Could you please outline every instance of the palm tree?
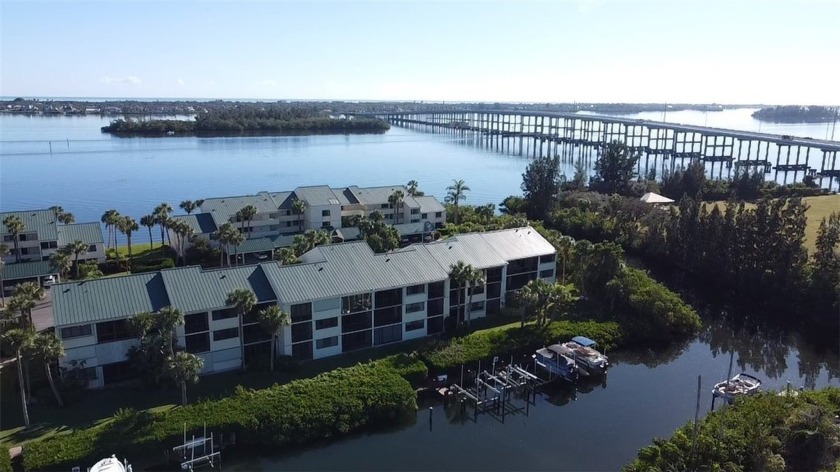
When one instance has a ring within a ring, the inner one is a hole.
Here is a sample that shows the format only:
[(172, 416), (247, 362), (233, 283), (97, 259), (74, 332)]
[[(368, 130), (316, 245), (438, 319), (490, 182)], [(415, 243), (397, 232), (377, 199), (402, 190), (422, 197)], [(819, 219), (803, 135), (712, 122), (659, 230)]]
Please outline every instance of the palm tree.
[(26, 392), (23, 374), (23, 354), (31, 347), (35, 334), (34, 330), (30, 328), (25, 329), (17, 328), (6, 330), (0, 335), (15, 353), (17, 368), (22, 410), (23, 411), (24, 423), (27, 428), (30, 424)]
[(388, 200), (391, 205), (393, 209), (394, 219), (394, 224), (399, 224), (399, 217), (402, 216), (402, 211), (399, 211), (401, 206), (403, 203), (405, 195), (402, 190), (395, 190), (388, 198)]
[[(537, 322), (543, 324), (547, 322), (549, 314), (560, 310), (566, 307), (573, 298), (572, 290), (569, 286), (557, 284), (550, 284), (540, 279), (534, 279), (524, 286), (520, 294), (521, 299), (525, 302), (527, 308), (533, 309), (537, 316)], [(523, 317), (523, 326), (524, 324), (524, 315)]]
[(79, 276), (79, 257), (82, 255), (86, 255), (88, 251), (88, 246), (84, 241), (77, 240), (66, 246), (67, 251), (75, 256), (74, 262), (75, 268), (75, 276), (78, 280)]
[(203, 367), (203, 359), (193, 354), (181, 351), (168, 358), (167, 371), (169, 375), (181, 386), (182, 405), (188, 405), (186, 386), (187, 382), (194, 383), (198, 383), (199, 375)]
[[(533, 310), (535, 311), (539, 309), (545, 297), (545, 293), (548, 285), (541, 279), (536, 279), (528, 282), (522, 289), (518, 295), (524, 306), (522, 310), (521, 324), (524, 328), (527, 313)], [(539, 312), (537, 318), (539, 321)]]
[(194, 229), (184, 220), (174, 220), (170, 225), (177, 238), (176, 244), (177, 252), (181, 259), (183, 264), (186, 265), (185, 254), (185, 244), (195, 233)]
[(205, 200), (203, 199), (199, 199), (194, 202), (195, 205), (195, 209), (199, 209), (200, 211), (200, 208), (203, 204)]
[(259, 323), (263, 330), (271, 336), (270, 365), (270, 371), (274, 372), (274, 367), (276, 351), (276, 341), (281, 331), (282, 327), (290, 324), (289, 315), (276, 305), (272, 305), (258, 313), (258, 319)]
[(457, 288), (456, 313), (456, 321), (455, 319), (456, 327), (460, 320), (460, 307), (462, 300), (462, 293), (463, 289), (466, 285), (467, 276), (469, 275), (469, 271), (472, 270), (472, 266), (466, 264), (460, 260), (456, 263), (450, 265), (450, 278), (452, 283), (456, 284)]
[(258, 212), (257, 208), (253, 205), (247, 205), (237, 212), (237, 216), (241, 219), (243, 223), (247, 223), (247, 231), (243, 232), (250, 237), (251, 221)]
[(49, 208), (49, 209), (53, 211), (54, 215), (55, 218), (58, 219), (60, 215), (64, 213), (64, 211), (63, 207), (59, 205), (56, 205)]
[(418, 190), (419, 185), (417, 181), (412, 179), (407, 184), (407, 194), (413, 197), (416, 196), (423, 196), (424, 192)]
[(132, 232), (139, 230), (139, 226), (136, 220), (126, 214), (119, 223), (118, 227), (123, 234), (127, 237), (128, 249), (128, 255), (129, 259), (133, 257), (132, 248)]
[(190, 200), (185, 200), (180, 203), (179, 207), (189, 214), (197, 208), (197, 204)]
[(58, 221), (62, 223), (67, 225), (75, 223), (75, 217), (72, 213), (68, 212), (65, 212), (59, 215), (58, 216)]
[(466, 281), (469, 292), (468, 291), (469, 297), (466, 309), (466, 316), (467, 328), (470, 329), (472, 299), (475, 289), (480, 286), (483, 286), (485, 282), (484, 271), (475, 269), (470, 265), (466, 265)]
[[(170, 214), (173, 210), (171, 206), (168, 203), (164, 202), (155, 207), (153, 214), (157, 223), (160, 225), (161, 231), (161, 244), (163, 244), (164, 238), (164, 233), (166, 229), (166, 224)], [(170, 247), (171, 245), (171, 239), (167, 232), (166, 237), (169, 242)]]
[(152, 228), (156, 225), (156, 220), (154, 215), (146, 215), (140, 218), (140, 225), (147, 227), (149, 233), (150, 241), (150, 249), (153, 249)]
[(46, 291), (39, 283), (33, 282), (24, 282), (16, 286), (13, 295), (13, 305), (20, 310), (22, 315), (28, 320), (30, 326), (32, 326), (32, 311), (39, 301), (43, 300), (46, 295)]
[(166, 306), (161, 309), (157, 315), (160, 323), (160, 328), (161, 334), (165, 339), (168, 350), (168, 356), (171, 357), (175, 354), (174, 349), (175, 340), (177, 336), (175, 331), (177, 326), (184, 324), (184, 315), (180, 310), (171, 306)]
[(239, 266), (238, 248), (241, 244), (245, 242), (246, 238), (238, 229), (234, 228), (229, 237), (229, 243), (234, 246), (234, 257), (235, 265)]
[(50, 265), (57, 270), (59, 274), (59, 282), (63, 279), (72, 267), (73, 263), (71, 258), (71, 254), (67, 252), (65, 247), (50, 256)]
[(224, 267), (224, 257), (226, 253), (227, 246), (229, 243), (229, 239), (231, 232), (232, 225), (229, 223), (224, 223), (213, 233), (211, 235), (211, 239), (215, 239), (219, 242), (220, 262), (220, 267)]
[(0, 306), (5, 306), (5, 293), (2, 275), (5, 264), (3, 257), (9, 254), (8, 247), (4, 244), (0, 244)]
[(226, 305), (234, 307), (238, 314), (239, 321), (238, 325), (239, 331), (241, 361), (243, 370), (244, 370), (244, 351), (243, 328), (242, 330), (244, 316), (252, 310), (257, 301), (256, 295), (251, 290), (239, 288), (232, 291), (227, 294)]
[(557, 243), (558, 243), (557, 247), (558, 255), (562, 256), (562, 273), (561, 284), (565, 286), (566, 274), (566, 268), (568, 259), (570, 258), (572, 254), (574, 249), (575, 241), (572, 237), (568, 236), (563, 236), (558, 239)]
[(44, 332), (35, 336), (32, 346), (32, 353), (34, 357), (44, 362), (45, 371), (49, 383), (57, 402), (60, 407), (64, 406), (62, 399), (52, 375), (51, 363), (56, 360), (64, 357), (65, 353), (62, 342), (51, 332)]
[(292, 203), (292, 208), (294, 213), (298, 215), (298, 227), (299, 231), (304, 231), (303, 222), (303, 215), (307, 207), (307, 203), (305, 201), (295, 198)]
[(108, 232), (108, 239), (106, 243), (106, 252), (111, 246), (112, 236), (112, 232), (115, 236), (116, 229), (115, 226), (120, 216), (116, 209), (110, 209), (103, 213), (101, 218), (101, 222), (105, 225)]
[(300, 261), (298, 257), (295, 253), (294, 249), (287, 247), (275, 249), (274, 254), (274, 260), (275, 260), (281, 263), (281, 265), (290, 265), (295, 264)]
[(21, 219), (14, 215), (10, 215), (3, 220), (3, 224), (8, 232), (13, 236), (14, 249), (17, 263), (20, 263), (20, 254), (19, 241), (20, 235), (25, 229), (25, 225)]
[(453, 180), (453, 185), (447, 187), (447, 195), (445, 198), (445, 202), (453, 204), (455, 213), (454, 216), (455, 225), (459, 223), (459, 204), (461, 200), (466, 200), (465, 192), (472, 190), (464, 183), (466, 182), (462, 179), (457, 180)]

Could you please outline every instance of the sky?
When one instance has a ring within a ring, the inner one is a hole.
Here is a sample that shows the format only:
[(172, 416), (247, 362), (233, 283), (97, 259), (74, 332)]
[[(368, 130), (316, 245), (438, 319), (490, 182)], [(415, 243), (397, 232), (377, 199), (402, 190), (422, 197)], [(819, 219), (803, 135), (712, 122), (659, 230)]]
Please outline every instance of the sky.
[(840, 105), (840, 0), (812, 1), (571, 0), (567, 1), (307, 1), (78, 1), (0, 0), (0, 96), (50, 97), (213, 98), (545, 102), (621, 102)]

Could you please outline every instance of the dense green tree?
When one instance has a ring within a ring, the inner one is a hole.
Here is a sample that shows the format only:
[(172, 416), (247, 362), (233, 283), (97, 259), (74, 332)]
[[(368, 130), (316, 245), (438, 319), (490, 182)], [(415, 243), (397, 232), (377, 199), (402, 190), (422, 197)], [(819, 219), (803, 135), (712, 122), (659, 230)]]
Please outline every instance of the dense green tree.
[(411, 196), (424, 196), (424, 192), (420, 191), (418, 182), (415, 180), (411, 180), (406, 184), (407, 190), (407, 194)]
[(560, 159), (556, 157), (540, 157), (533, 160), (522, 175), (523, 180), (521, 186), (527, 206), (527, 216), (532, 219), (544, 219), (547, 214), (560, 190)]
[(13, 214), (3, 219), (3, 225), (6, 227), (6, 231), (12, 235), (16, 262), (20, 263), (21, 261), (19, 244), (20, 240), (20, 234), (25, 231), (25, 225), (21, 219)]
[(514, 195), (512, 195), (505, 198), (501, 204), (499, 209), (501, 213), (508, 215), (522, 214), (526, 213), (527, 207), (527, 203), (523, 197)]
[(629, 188), (630, 181), (636, 176), (636, 168), (639, 156), (633, 153), (626, 144), (619, 141), (613, 141), (606, 146), (594, 166), (595, 175), (592, 179), (590, 186), (597, 191), (607, 193), (625, 193)]
[(272, 305), (258, 313), (258, 320), (261, 327), (271, 337), (270, 356), (270, 371), (273, 372), (274, 368), (276, 353), (276, 344), (277, 338), (280, 334), (283, 327), (290, 324), (289, 314), (284, 311), (277, 305)]
[(358, 224), (360, 235), (368, 244), (374, 252), (381, 253), (393, 250), (399, 247), (400, 237), (398, 230), (391, 225), (385, 222), (383, 214), (378, 211), (373, 211), (368, 218), (363, 217), (359, 219)]
[(691, 197), (701, 195), (705, 191), (707, 179), (706, 177), (705, 162), (699, 161), (693, 161), (684, 169), (679, 169), (674, 172), (664, 176), (662, 184), (662, 194), (677, 201), (687, 195)]
[(178, 206), (188, 214), (190, 214), (194, 211), (196, 210), (198, 205), (194, 202), (190, 200), (183, 200)]
[(466, 200), (466, 192), (471, 190), (466, 184), (463, 179), (453, 180), (453, 184), (447, 187), (447, 194), (445, 198), (445, 203), (453, 203), (455, 212), (454, 210), (453, 220), (456, 225), (459, 224), (460, 219), (459, 210), (459, 205), (462, 200)]
[(63, 407), (64, 403), (58, 389), (53, 377), (51, 364), (65, 356), (64, 348), (62, 343), (53, 332), (43, 332), (35, 336), (32, 343), (31, 350), (33, 357), (43, 362), (47, 379), (51, 389), (59, 406)]
[(23, 363), (24, 353), (30, 349), (34, 341), (35, 331), (30, 328), (13, 328), (4, 330), (0, 333), (0, 337), (10, 348), (15, 354), (22, 411), (25, 427), (30, 427), (30, 421), (27, 400), (26, 385), (24, 381), (23, 370)]
[(74, 256), (75, 276), (78, 279), (80, 275), (79, 258), (82, 256), (87, 254), (88, 250), (88, 245), (84, 241), (77, 240), (72, 243), (69, 243), (66, 247), (66, 251)]

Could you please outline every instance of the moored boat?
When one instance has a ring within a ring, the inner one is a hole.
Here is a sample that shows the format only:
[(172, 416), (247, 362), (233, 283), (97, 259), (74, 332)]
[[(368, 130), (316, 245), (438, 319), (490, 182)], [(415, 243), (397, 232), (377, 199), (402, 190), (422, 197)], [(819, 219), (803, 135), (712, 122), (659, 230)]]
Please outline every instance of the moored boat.
[(127, 462), (123, 463), (118, 460), (113, 454), (111, 457), (103, 459), (94, 464), (91, 468), (88, 469), (89, 472), (132, 472), (132, 467)]
[(726, 401), (731, 403), (737, 396), (750, 395), (758, 391), (761, 385), (761, 380), (755, 377), (745, 373), (740, 373), (732, 378), (714, 385), (712, 393), (714, 397), (724, 398)]
[(570, 382), (576, 382), (578, 375), (578, 368), (574, 360), (568, 357), (562, 353), (563, 348), (560, 344), (556, 344), (539, 349), (533, 356), (537, 368), (549, 374), (550, 380), (560, 378)]
[(584, 336), (575, 336), (571, 341), (561, 344), (562, 352), (566, 356), (571, 358), (577, 363), (579, 368), (586, 371), (587, 374), (598, 375), (605, 373), (609, 365), (608, 357), (596, 350), (597, 342)]

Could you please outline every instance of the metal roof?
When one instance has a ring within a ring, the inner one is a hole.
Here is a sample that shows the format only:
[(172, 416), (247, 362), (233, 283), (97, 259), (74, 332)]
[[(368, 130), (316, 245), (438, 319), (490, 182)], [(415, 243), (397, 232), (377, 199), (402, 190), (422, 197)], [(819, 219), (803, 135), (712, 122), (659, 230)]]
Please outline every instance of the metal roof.
[(361, 205), (377, 205), (389, 202), (389, 197), (397, 190), (402, 191), (404, 196), (403, 201), (407, 207), (414, 208), (419, 206), (413, 197), (409, 195), (406, 187), (401, 185), (396, 186), (374, 187), (361, 188), (356, 186), (352, 186), (347, 188)]
[(57, 284), (51, 289), (53, 300), (53, 312), (56, 326), (96, 322), (127, 317), (142, 312), (154, 312), (170, 304), (160, 273), (143, 273), (129, 276), (104, 278)]
[(407, 249), (402, 251), (375, 255), (366, 242), (359, 242), (320, 246), (301, 257), (302, 264), (282, 266), (277, 263), (266, 263), (262, 265), (280, 300), (284, 303), (295, 303), (367, 292), (445, 280), (449, 275), (437, 262), (422, 251)]
[(226, 222), (230, 222), (231, 218), (240, 210), (248, 205), (252, 205), (257, 208), (258, 213), (276, 212), (280, 202), (276, 202), (268, 192), (262, 192), (255, 195), (234, 196), (205, 199), (200, 208), (202, 213), (207, 213), (211, 215), (216, 225), (219, 226)]
[(165, 288), (171, 301), (171, 305), (186, 313), (211, 310), (225, 307), (227, 294), (238, 288), (248, 289), (254, 292), (259, 303), (275, 300), (276, 296), (259, 265), (246, 266), (206, 271), (197, 266), (162, 270), (160, 274)]
[(441, 203), (433, 196), (418, 196), (413, 198), (420, 204), (421, 213), (440, 212), (446, 211)]
[(27, 279), (54, 274), (58, 274), (58, 271), (51, 265), (50, 261), (32, 261), (34, 262), (11, 263), (5, 264), (0, 270), (0, 274), (4, 282), (22, 279)]
[(267, 237), (260, 238), (248, 239), (236, 248), (231, 247), (229, 252), (235, 252), (239, 254), (248, 254), (258, 252), (270, 252), (274, 250), (275, 246), (273, 238)]
[(336, 205), (340, 205), (341, 202), (336, 194), (329, 186), (324, 185), (320, 186), (309, 186), (296, 188), (292, 193), (297, 196), (297, 198), (306, 202), (309, 207), (317, 206)]
[(530, 227), (521, 228), (509, 229), (479, 233), (472, 233), (459, 235), (455, 238), (471, 245), (474, 238), (479, 238), (485, 241), (488, 247), (507, 261), (557, 253), (555, 248), (534, 229)]
[(80, 223), (82, 224), (60, 225), (57, 227), (58, 239), (58, 245), (61, 246), (72, 243), (78, 240), (90, 244), (98, 243), (103, 244), (104, 240), (100, 223)]
[(209, 234), (214, 232), (218, 229), (211, 214), (207, 213), (197, 213), (199, 214), (194, 214), (173, 216), (172, 219), (186, 222), (196, 234)]
[(39, 240), (57, 240), (56, 224), (56, 218), (54, 212), (49, 209), (43, 209), (39, 210), (21, 211), (0, 213), (0, 235), (10, 234), (3, 222), (8, 216), (16, 216), (21, 219), (25, 227), (24, 232), (37, 232)]

